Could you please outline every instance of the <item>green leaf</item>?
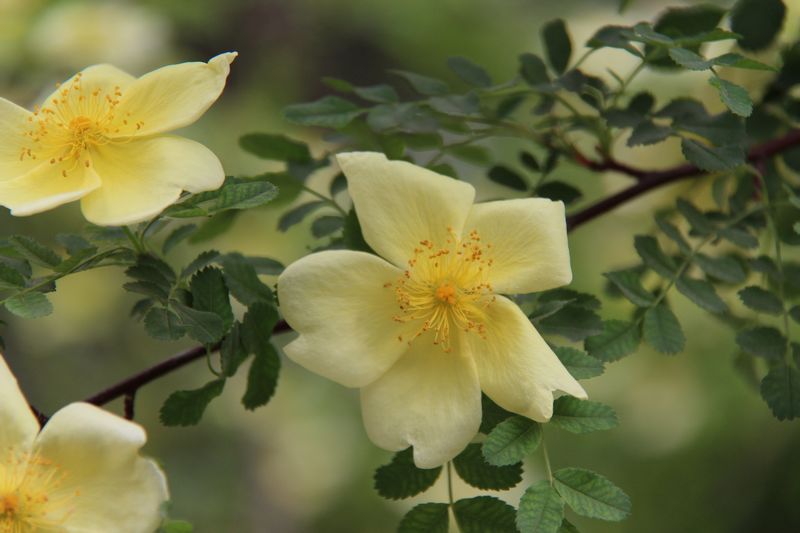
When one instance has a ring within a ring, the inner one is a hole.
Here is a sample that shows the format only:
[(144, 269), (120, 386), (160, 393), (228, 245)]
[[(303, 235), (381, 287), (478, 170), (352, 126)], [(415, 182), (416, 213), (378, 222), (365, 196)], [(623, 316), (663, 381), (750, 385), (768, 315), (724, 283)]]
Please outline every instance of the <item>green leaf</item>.
[(553, 473), (556, 490), (577, 515), (611, 521), (619, 521), (625, 519), (631, 512), (631, 502), (627, 495), (609, 480), (599, 474), (588, 470), (576, 468), (564, 468)]
[(800, 323), (800, 305), (794, 305), (789, 311), (789, 315), (795, 322)]
[(669, 56), (679, 65), (690, 70), (700, 71), (709, 69), (713, 65), (713, 61), (707, 60), (696, 53), (690, 50), (675, 47), (677, 48), (669, 48)]
[(311, 154), (306, 144), (289, 138), (283, 135), (260, 133), (242, 135), (239, 140), (240, 147), (246, 151), (262, 159), (288, 162), (303, 163), (307, 163), (311, 161)]
[(683, 276), (676, 281), (676, 289), (700, 307), (712, 313), (721, 314), (727, 312), (728, 308), (726, 304), (717, 294), (712, 284), (706, 281), (693, 279), (687, 276)]
[(560, 310), (548, 317), (542, 320), (538, 324), (538, 328), (540, 332), (550, 334), (560, 335), (574, 342), (581, 341), (587, 337), (599, 334), (602, 330), (602, 321), (596, 313), (586, 308), (570, 305)]
[(178, 391), (169, 396), (160, 410), (160, 421), (167, 426), (190, 426), (198, 424), (211, 401), (222, 394), (226, 379), (218, 379), (210, 382), (199, 389)]
[[(220, 261), (223, 267), (223, 272), (226, 283), (232, 295), (242, 303), (249, 306), (261, 301), (273, 302), (272, 290), (260, 280), (253, 262), (249, 259), (237, 253), (231, 253), (222, 257)], [(268, 264), (273, 262), (267, 258), (256, 258), (262, 260), (267, 260)]]
[(529, 53), (524, 53), (519, 56), (520, 68), (520, 74), (527, 83), (535, 87), (550, 84), (550, 79), (546, 67), (542, 59), (537, 55)]
[(542, 30), (542, 37), (546, 51), (548, 60), (553, 70), (562, 75), (566, 71), (572, 52), (572, 46), (570, 37), (567, 30), (565, 22), (561, 19), (556, 19), (546, 23)]
[(413, 461), (412, 448), (396, 453), (391, 462), (377, 469), (374, 476), (375, 488), (382, 497), (394, 500), (407, 498), (423, 492), (432, 486), (440, 475), (442, 468), (438, 467), (431, 469), (421, 469), (416, 467)]
[(480, 166), (487, 165), (490, 161), (491, 157), (489, 152), (485, 147), (473, 145), (454, 145), (456, 146), (446, 147), (447, 153), (464, 161)]
[(655, 300), (653, 294), (645, 289), (642, 285), (640, 279), (640, 275), (634, 270), (630, 269), (626, 270), (604, 273), (604, 276), (610, 280), (623, 294), (626, 298), (639, 307), (649, 307)]
[(346, 126), (364, 112), (350, 101), (334, 96), (326, 96), (314, 102), (291, 105), (285, 108), (284, 115), (287, 120), (296, 124), (306, 126), (317, 126), (336, 129), (340, 129)]
[(181, 202), (166, 209), (162, 215), (174, 218), (185, 218), (203, 216), (210, 216), (226, 210), (242, 210), (260, 206), (270, 202), (275, 198), (278, 192), (274, 184), (266, 180), (267, 175), (254, 178), (239, 178), (227, 177), (222, 187), (216, 190), (195, 194), (190, 196)]
[(685, 343), (685, 337), (677, 318), (669, 308), (662, 304), (647, 310), (644, 316), (643, 331), (643, 336), (645, 341), (658, 351), (665, 354), (674, 354), (683, 350)]
[(761, 383), (760, 391), (775, 417), (779, 420), (792, 420), (800, 416), (800, 372), (795, 368), (782, 364), (772, 367)]
[(379, 103), (393, 103), (398, 101), (399, 97), (396, 90), (391, 86), (384, 84), (380, 84), (376, 85), (363, 87), (357, 87), (353, 88), (353, 92), (360, 97), (368, 101)]
[(484, 69), (467, 58), (458, 56), (448, 58), (447, 63), (448, 67), (465, 82), (476, 87), (488, 87), (492, 85), (492, 81), (490, 76)]
[(227, 287), (225, 283), (222, 271), (216, 268), (207, 267), (193, 275), (190, 284), (190, 289), (193, 298), (192, 303), (193, 309), (214, 313), (222, 319), (222, 326), (224, 331), (228, 330), (232, 324), (234, 319)]
[(156, 307), (149, 310), (145, 316), (144, 321), (145, 328), (148, 334), (155, 339), (167, 341), (180, 339), (186, 332), (182, 326), (178, 317), (175, 313), (163, 308)]
[(662, 217), (656, 217), (656, 222), (662, 232), (675, 242), (679, 250), (684, 254), (690, 254), (692, 250), (690, 246), (683, 236), (679, 229)]
[(330, 235), (342, 229), (344, 225), (344, 220), (341, 216), (329, 215), (324, 215), (314, 220), (311, 227), (312, 235), (316, 238), (322, 238)]
[(49, 299), (43, 294), (39, 292), (27, 292), (12, 297), (6, 300), (4, 304), (8, 311), (19, 317), (27, 319), (32, 319), (39, 318), (50, 315), (53, 311), (53, 306)]
[(676, 201), (676, 206), (678, 210), (688, 221), (694, 231), (700, 235), (707, 235), (715, 230), (714, 226), (709, 219), (704, 216), (693, 204), (681, 198)]
[(184, 278), (188, 277), (195, 273), (195, 272), (212, 263), (219, 258), (219, 252), (212, 250), (207, 250), (202, 252), (181, 271), (181, 277)]
[(586, 354), (580, 350), (570, 347), (559, 346), (552, 348), (558, 357), (562, 364), (575, 379), (587, 379), (601, 375), (604, 371), (604, 366), (603, 362), (593, 357)]
[(191, 235), (198, 227), (194, 224), (189, 224), (178, 227), (174, 230), (170, 234), (165, 240), (162, 247), (162, 252), (166, 255), (171, 251), (179, 244)]
[(631, 38), (634, 37), (633, 31), (629, 27), (617, 26), (604, 26), (597, 31), (589, 40), (586, 45), (591, 48), (600, 48), (607, 47), (623, 49), (639, 58), (644, 57), (640, 50), (635, 47), (631, 44)]
[(252, 410), (267, 403), (275, 393), (277, 385), (281, 362), (277, 352), (271, 342), (272, 331), (279, 319), (278, 310), (270, 303), (261, 301), (251, 304), (243, 319), (241, 327), (241, 336), (242, 344), (249, 353), (255, 354), (248, 377), (248, 384), (242, 402), (246, 409)]
[(780, 331), (773, 327), (759, 326), (743, 330), (736, 335), (736, 342), (744, 352), (754, 356), (763, 357), (769, 359), (780, 360), (785, 354), (787, 347), (787, 340)]
[(170, 300), (170, 306), (180, 318), (181, 324), (186, 330), (188, 335), (192, 338), (204, 344), (212, 344), (221, 339), (225, 332), (223, 320), (220, 316), (212, 312), (196, 310), (176, 300)]
[(522, 533), (558, 533), (564, 518), (564, 502), (558, 493), (548, 481), (542, 480), (528, 487), (521, 499), (516, 519), (517, 528)]
[(579, 434), (610, 429), (616, 427), (618, 423), (616, 414), (611, 407), (599, 403), (567, 396), (562, 396), (555, 400), (553, 406), (554, 411), (550, 423), (566, 431)]
[(700, 253), (695, 255), (694, 259), (694, 263), (704, 271), (708, 275), (712, 277), (728, 283), (737, 284), (744, 282), (746, 278), (746, 273), (740, 262), (733, 258), (725, 256), (717, 257), (711, 257)]
[(565, 205), (569, 205), (582, 197), (582, 192), (573, 186), (561, 181), (549, 181), (536, 188), (535, 192), (536, 196), (550, 199), (554, 201), (562, 201)]
[[(688, 7), (671, 8), (664, 11), (653, 26), (654, 32), (673, 38), (678, 46), (697, 51), (701, 42), (715, 39), (714, 35), (701, 35), (709, 32), (713, 32), (720, 21), (725, 12), (722, 8), (707, 4), (701, 4)], [(674, 66), (670, 60), (662, 54), (655, 53), (654, 46), (647, 46), (645, 50), (651, 64), (660, 67), (669, 68)]]
[(413, 88), (417, 92), (423, 95), (431, 96), (442, 95), (450, 94), (450, 87), (444, 82), (440, 80), (411, 72), (399, 70), (391, 70), (389, 71), (404, 78)]
[(453, 506), (453, 510), (459, 529), (461, 533), (517, 533), (515, 522), (516, 514), (515, 509), (506, 503), (496, 498), (489, 496), (479, 496), (474, 498), (457, 500)]
[(562, 523), (558, 533), (580, 533), (576, 527), (570, 522), (565, 518)]
[(409, 511), (403, 518), (398, 527), (398, 533), (448, 533), (449, 527), (449, 508), (448, 504), (442, 503), (424, 503), (416, 506)]
[(770, 45), (775, 39), (782, 27), (786, 12), (786, 8), (782, 0), (739, 0), (734, 6), (731, 12), (731, 29), (742, 36), (737, 42), (744, 50), (760, 50)]
[(453, 464), (459, 476), (470, 485), (483, 490), (505, 490), (516, 486), (522, 479), (522, 463), (517, 463), (509, 465), (497, 466), (488, 463), (483, 457), (480, 444), (473, 443), (468, 445), (460, 454), (453, 459)]
[(779, 315), (783, 313), (783, 304), (779, 297), (773, 293), (757, 286), (748, 286), (738, 292), (738, 296), (746, 306), (755, 311), (775, 315)]
[(684, 138), (681, 143), (682, 152), (685, 158), (702, 170), (711, 171), (720, 171), (733, 169), (745, 162), (745, 154), (741, 147), (737, 145), (715, 146), (707, 145), (692, 139)]
[(529, 187), (528, 183), (515, 171), (505, 166), (499, 165), (492, 167), (489, 171), (488, 176), (491, 181), (518, 191), (527, 191)]
[(638, 123), (633, 129), (626, 144), (630, 147), (655, 144), (664, 140), (674, 134), (673, 129), (669, 127), (658, 125), (649, 120), (645, 120)]
[(310, 214), (326, 204), (326, 201), (319, 200), (302, 204), (288, 211), (282, 215), (278, 222), (278, 228), (281, 232), (285, 232), (295, 225), (301, 222)]
[(222, 342), (220, 348), (220, 353), (221, 369), (224, 376), (229, 377), (235, 375), (241, 365), (247, 358), (250, 354), (243, 342), (241, 331), (241, 326), (239, 322), (234, 322), (233, 326)]
[(606, 362), (613, 362), (634, 352), (642, 341), (639, 327), (637, 323), (615, 320), (603, 321), (604, 330), (601, 334), (587, 338), (585, 342), (585, 348), (591, 356)]
[(635, 236), (634, 245), (637, 252), (647, 266), (662, 277), (670, 279), (674, 276), (677, 267), (672, 259), (664, 254), (656, 238), (651, 236), (640, 236)]
[(758, 248), (758, 239), (748, 232), (746, 230), (734, 227), (724, 227), (719, 230), (719, 234), (721, 237), (738, 246), (746, 248)]
[[(248, 410), (253, 410), (267, 404), (274, 394), (276, 390), (281, 363), (278, 353), (272, 344), (268, 342), (261, 342), (259, 351), (256, 351), (249, 370), (246, 391), (242, 399), (243, 406)], [(253, 311), (252, 307), (245, 317), (245, 323), (247, 323), (248, 317)], [(270, 326), (259, 325), (264, 330)], [(253, 331), (251, 326), (248, 331)], [(272, 328), (268, 328), (270, 334)], [(270, 336), (265, 332), (265, 336)]]
[(0, 290), (15, 289), (21, 288), (25, 286), (25, 279), (20, 272), (0, 261)]
[(773, 71), (778, 71), (775, 67), (760, 62), (735, 53), (726, 53), (717, 57), (712, 60), (715, 66), (719, 66), (752, 70)]
[(14, 235), (8, 238), (9, 242), (20, 255), (31, 262), (45, 267), (52, 268), (61, 263), (61, 257), (55, 252), (31, 237), (20, 235)]
[(542, 438), (541, 426), (536, 422), (522, 416), (514, 415), (496, 425), (491, 431), (482, 445), (482, 455), (490, 465), (501, 466), (513, 465), (522, 461), (537, 449), (541, 442)]
[(746, 89), (729, 81), (713, 75), (708, 82), (718, 90), (720, 98), (730, 111), (737, 115), (744, 117), (748, 117), (752, 114), (753, 108), (753, 103)]
[(189, 238), (189, 242), (193, 244), (202, 243), (213, 239), (223, 234), (231, 228), (235, 223), (239, 213), (233, 210), (229, 210), (216, 213), (202, 223), (198, 230)]

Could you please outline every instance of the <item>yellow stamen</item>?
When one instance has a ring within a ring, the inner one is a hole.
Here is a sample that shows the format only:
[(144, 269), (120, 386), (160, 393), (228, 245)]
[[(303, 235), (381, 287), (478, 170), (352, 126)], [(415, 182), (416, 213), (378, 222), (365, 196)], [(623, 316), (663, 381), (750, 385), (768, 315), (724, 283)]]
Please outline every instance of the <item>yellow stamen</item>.
[(408, 262), (408, 268), (396, 282), (383, 284), (385, 288), (394, 287), (395, 297), (401, 312), (392, 318), (400, 323), (416, 322), (420, 324), (418, 331), (409, 338), (409, 343), (427, 331), (432, 331), (434, 344), (441, 345), (445, 352), (451, 351), (451, 328), (453, 327), (485, 337), (485, 309), (494, 299), (488, 275), (493, 259), (486, 257), (489, 246), (482, 243), (477, 231), (473, 230), (464, 240), (459, 239), (452, 229), (448, 228), (450, 236), (442, 247), (427, 239), (421, 241)]

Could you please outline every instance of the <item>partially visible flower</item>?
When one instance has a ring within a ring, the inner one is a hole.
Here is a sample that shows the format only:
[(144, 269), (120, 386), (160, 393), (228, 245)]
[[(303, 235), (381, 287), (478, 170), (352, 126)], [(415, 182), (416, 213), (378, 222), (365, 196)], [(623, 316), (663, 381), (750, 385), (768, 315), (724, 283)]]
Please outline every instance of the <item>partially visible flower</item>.
[(367, 243), (381, 256), (351, 251), (329, 251), (312, 254), (290, 265), (279, 278), (278, 291), (284, 318), (301, 335), (284, 349), (292, 360), (345, 386), (361, 388), (362, 410), (367, 433), (377, 445), (396, 452), (413, 445), (415, 463), (422, 468), (439, 466), (459, 453), (477, 433), (481, 418), (481, 389), (503, 408), (542, 422), (552, 417), (553, 391), (559, 389), (582, 399), (587, 396), (515, 303), (502, 295), (548, 290), (571, 282), (571, 274), (563, 203), (534, 198), (473, 204), (475, 190), (469, 185), (402, 161), (390, 161), (378, 153), (351, 153), (338, 156)]
[(33, 22), (27, 39), (29, 47), (37, 59), (51, 65), (78, 69), (87, 64), (108, 62), (125, 69), (137, 70), (154, 66), (166, 53), (172, 33), (169, 20), (165, 15), (150, 7), (127, 1), (81, 0), (49, 4)]
[(141, 458), (138, 453), (146, 440), (145, 431), (139, 426), (85, 403), (71, 404), (55, 414), (40, 432), (38, 424), (7, 365), (0, 355), (0, 533), (70, 532), (93, 533), (153, 533), (161, 522), (161, 507), (168, 498), (165, 476), (153, 461)]
[(111, 65), (98, 65), (87, 68), (64, 83), (39, 107), (30, 112), (0, 97), (0, 202), (18, 216), (35, 214), (78, 199), (87, 220), (97, 225), (122, 225), (142, 221), (152, 217), (177, 200), (183, 190), (195, 193), (219, 188), (225, 178), (219, 159), (209, 150), (197, 142), (164, 133), (194, 123), (222, 93), (235, 53), (224, 53), (205, 63), (183, 63), (160, 68), (137, 79)]

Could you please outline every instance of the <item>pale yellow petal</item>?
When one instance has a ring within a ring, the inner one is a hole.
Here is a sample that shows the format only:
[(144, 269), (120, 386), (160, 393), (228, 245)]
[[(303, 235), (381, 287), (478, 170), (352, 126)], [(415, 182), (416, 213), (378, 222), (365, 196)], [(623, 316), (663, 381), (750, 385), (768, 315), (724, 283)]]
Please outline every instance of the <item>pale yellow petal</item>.
[(22, 157), (23, 151), (31, 147), (30, 137), (25, 135), (32, 125), (33, 116), (30, 112), (5, 99), (0, 98), (0, 137), (2, 141), (0, 145), (0, 183), (6, 180), (14, 178), (29, 171), (40, 163), (27, 157)]
[(399, 267), (405, 268), (408, 260), (413, 257), (415, 248), (420, 246), (420, 241), (427, 240), (438, 246), (444, 246), (452, 234), (460, 235), (474, 198), (474, 188), (470, 185), (403, 161), (389, 161), (383, 154), (368, 152), (338, 154), (337, 160), (348, 181), (348, 187), (366, 241), (377, 253)]
[(65, 161), (61, 163), (51, 164), (47, 162), (41, 163), (30, 172), (14, 179), (0, 182), (0, 204), (10, 209), (13, 216), (26, 216), (36, 214), (82, 198), (100, 186), (100, 181), (93, 169), (87, 168), (79, 162), (71, 161)]
[(462, 336), (474, 358), (478, 371), (481, 388), (492, 400), (505, 409), (538, 421), (547, 421), (552, 415), (553, 391), (560, 390), (584, 400), (587, 396), (583, 388), (569, 373), (517, 305), (504, 297), (499, 296), (486, 308), (485, 339), (473, 333), (466, 333)]
[(563, 203), (540, 198), (528, 198), (483, 203), (474, 205), (465, 226), (465, 234), (476, 229), (484, 245), (492, 245), (489, 256), (494, 260), (488, 274), (494, 290), (499, 293), (512, 294), (542, 291), (568, 284), (572, 278)]
[(39, 425), (18, 385), (16, 379), (8, 367), (1, 353), (0, 356), (0, 451), (13, 447), (28, 450), (39, 430)]
[[(62, 99), (67, 99), (77, 112), (79, 105), (88, 106), (106, 101), (105, 96), (113, 97), (117, 88), (121, 91), (127, 88), (137, 78), (109, 64), (99, 64), (88, 67), (57, 86), (55, 90), (42, 102), (42, 106), (51, 108), (61, 104)], [(80, 104), (78, 99), (82, 96), (84, 97)], [(91, 114), (89, 113), (75, 113), (79, 114)]]
[(415, 464), (421, 468), (432, 468), (443, 464), (460, 453), (477, 433), (481, 418), (480, 387), (474, 363), (469, 355), (459, 352), (456, 346), (451, 353), (445, 353), (440, 346), (434, 344), (430, 333), (420, 337), (413, 342), (409, 351), (382, 377), (361, 390), (362, 412), (367, 433), (375, 444), (390, 451), (397, 451), (413, 446)]
[(83, 198), (81, 205), (85, 218), (94, 224), (106, 226), (131, 224), (151, 218), (176, 201), (183, 190), (198, 192), (216, 189), (224, 182), (224, 173), (218, 158), (208, 149), (195, 141), (173, 136), (158, 136), (152, 138), (137, 140), (122, 144), (114, 143), (95, 148), (92, 153), (92, 164), (102, 183), (100, 188)]
[(88, 404), (78, 403), (69, 405), (55, 414), (44, 428), (36, 441), (35, 450), (43, 460), (49, 461), (63, 473), (64, 478), (57, 490), (48, 495), (50, 500), (63, 502), (71, 511), (63, 525), (65, 531), (77, 533), (98, 532), (133, 533), (152, 533), (158, 526), (161, 518), (160, 507), (169, 497), (163, 472), (151, 461), (140, 457), (139, 452), (146, 440), (145, 432), (141, 427)]
[(119, 134), (143, 136), (166, 132), (189, 125), (197, 120), (218, 99), (224, 88), (231, 64), (238, 54), (233, 52), (219, 55), (211, 59), (208, 63), (198, 62), (181, 63), (160, 68), (145, 75), (135, 81), (124, 91), (116, 113), (134, 125), (134, 129), (125, 129)]
[(349, 387), (360, 387), (372, 382), (386, 372), (407, 348), (413, 325), (399, 323), (392, 318), (400, 312), (392, 288), (384, 285), (395, 282), (402, 272), (379, 257), (361, 252), (347, 251), (326, 251), (309, 255), (292, 264), (283, 272), (278, 281), (278, 294), (284, 318), (300, 336), (284, 348), (287, 356), (305, 368)]

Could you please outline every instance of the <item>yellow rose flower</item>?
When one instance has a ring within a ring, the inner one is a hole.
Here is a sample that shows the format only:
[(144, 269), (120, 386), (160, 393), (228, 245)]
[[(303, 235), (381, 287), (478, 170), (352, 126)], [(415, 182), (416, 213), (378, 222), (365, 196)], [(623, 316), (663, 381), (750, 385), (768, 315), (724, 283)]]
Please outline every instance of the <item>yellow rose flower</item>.
[(138, 452), (147, 439), (141, 427), (88, 404), (82, 403), (71, 404), (55, 414), (39, 433), (39, 426), (4, 359), (0, 355), (0, 533), (74, 532), (89, 533), (153, 533), (161, 522), (161, 506), (169, 498), (164, 475), (154, 462), (139, 457)]
[(278, 294), (285, 320), (301, 335), (284, 349), (290, 358), (306, 368), (349, 387), (360, 387), (363, 416), (367, 434), (379, 446), (396, 452), (413, 445), (415, 465), (424, 468), (439, 466), (459, 453), (477, 433), (481, 418), (481, 389), (502, 408), (542, 422), (552, 417), (553, 391), (558, 389), (583, 399), (587, 394), (561, 363), (516, 304), (500, 294), (515, 294), (546, 290), (571, 282), (571, 274), (563, 203), (533, 198), (473, 204), (475, 191), (472, 186), (406, 162), (389, 160), (379, 153), (351, 153), (338, 155), (366, 241), (380, 256), (352, 251), (328, 251), (312, 254), (290, 265), (278, 280)]
[(64, 83), (32, 113), (0, 97), (0, 202), (18, 216), (32, 215), (78, 199), (87, 220), (97, 225), (126, 225), (151, 218), (176, 201), (183, 190), (194, 193), (216, 189), (223, 183), (224, 173), (218, 158), (202, 144), (177, 136), (164, 135), (169, 131), (186, 126), (196, 121), (220, 95), (236, 53), (224, 53), (205, 63), (199, 62), (170, 65), (136, 78), (110, 65), (98, 65), (87, 68)]

